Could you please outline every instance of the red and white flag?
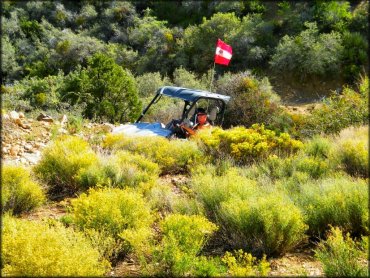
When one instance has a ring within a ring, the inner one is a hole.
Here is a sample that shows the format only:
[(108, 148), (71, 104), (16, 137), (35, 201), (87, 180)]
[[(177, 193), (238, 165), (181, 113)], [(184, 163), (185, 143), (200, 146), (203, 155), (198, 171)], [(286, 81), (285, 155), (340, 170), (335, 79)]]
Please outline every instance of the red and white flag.
[(222, 40), (218, 39), (217, 44), (215, 56), (215, 63), (223, 65), (228, 65), (231, 59), (232, 55), (232, 47), (223, 42)]

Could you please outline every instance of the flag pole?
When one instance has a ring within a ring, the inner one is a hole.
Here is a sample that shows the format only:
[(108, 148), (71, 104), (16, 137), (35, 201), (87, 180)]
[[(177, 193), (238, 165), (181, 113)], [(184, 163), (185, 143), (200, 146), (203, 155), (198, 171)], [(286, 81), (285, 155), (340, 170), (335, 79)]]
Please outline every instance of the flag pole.
[(212, 85), (214, 77), (215, 67), (215, 61), (213, 64), (212, 72), (211, 76), (210, 87), (209, 91), (212, 92)]

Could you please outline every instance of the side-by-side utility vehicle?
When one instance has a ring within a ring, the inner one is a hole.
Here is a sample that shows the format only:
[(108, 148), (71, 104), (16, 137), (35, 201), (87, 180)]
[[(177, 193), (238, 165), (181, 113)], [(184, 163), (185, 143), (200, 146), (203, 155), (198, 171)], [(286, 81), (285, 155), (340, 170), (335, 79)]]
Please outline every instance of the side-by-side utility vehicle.
[[(129, 136), (162, 136), (168, 138), (186, 138), (192, 135), (199, 129), (214, 125), (221, 126), (223, 122), (224, 114), (226, 106), (231, 97), (223, 95), (200, 90), (169, 86), (164, 86), (159, 89), (152, 100), (142, 112), (140, 116), (135, 123), (121, 125), (115, 128), (112, 133), (122, 133)], [(184, 102), (179, 109), (178, 118), (171, 119), (165, 124), (158, 122), (150, 123), (141, 121), (153, 104), (157, 104), (163, 96), (173, 98), (176, 103)]]

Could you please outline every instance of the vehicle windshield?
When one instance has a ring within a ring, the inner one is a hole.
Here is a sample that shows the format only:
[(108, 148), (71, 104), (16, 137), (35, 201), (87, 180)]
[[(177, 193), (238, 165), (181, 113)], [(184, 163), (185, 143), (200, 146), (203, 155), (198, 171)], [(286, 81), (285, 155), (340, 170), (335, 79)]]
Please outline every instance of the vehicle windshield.
[[(159, 102), (154, 103), (146, 113), (141, 120), (143, 122), (160, 122), (166, 125), (174, 119), (181, 119), (184, 106), (184, 101), (180, 99), (176, 98), (166, 97), (168, 96), (163, 96), (157, 101)], [(143, 107), (145, 107), (151, 102), (151, 98), (143, 103)]]

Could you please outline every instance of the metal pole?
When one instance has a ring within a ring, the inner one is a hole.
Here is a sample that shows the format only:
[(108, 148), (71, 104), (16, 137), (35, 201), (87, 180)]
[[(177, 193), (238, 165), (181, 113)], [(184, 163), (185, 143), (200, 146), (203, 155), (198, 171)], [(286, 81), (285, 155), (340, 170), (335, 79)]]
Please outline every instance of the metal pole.
[(214, 62), (211, 76), (210, 89), (209, 91), (212, 92), (212, 85), (214, 77), (215, 67), (215, 62)]

